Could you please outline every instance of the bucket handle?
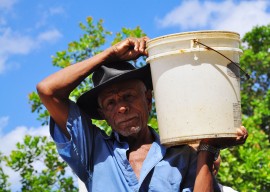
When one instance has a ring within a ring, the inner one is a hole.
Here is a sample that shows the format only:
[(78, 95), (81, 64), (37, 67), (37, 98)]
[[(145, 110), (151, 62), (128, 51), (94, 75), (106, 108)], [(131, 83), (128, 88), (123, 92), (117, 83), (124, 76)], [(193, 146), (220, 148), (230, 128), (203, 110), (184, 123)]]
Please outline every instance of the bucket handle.
[(195, 44), (199, 44), (204, 46), (205, 47), (207, 48), (205, 49), (211, 50), (217, 53), (222, 56), (228, 60), (236, 66), (244, 73), (246, 78), (248, 79), (246, 80), (250, 79), (250, 75), (241, 68), (239, 64), (233, 61), (229, 58), (220, 52), (202, 43), (197, 40), (199, 39), (193, 39), (193, 43)]

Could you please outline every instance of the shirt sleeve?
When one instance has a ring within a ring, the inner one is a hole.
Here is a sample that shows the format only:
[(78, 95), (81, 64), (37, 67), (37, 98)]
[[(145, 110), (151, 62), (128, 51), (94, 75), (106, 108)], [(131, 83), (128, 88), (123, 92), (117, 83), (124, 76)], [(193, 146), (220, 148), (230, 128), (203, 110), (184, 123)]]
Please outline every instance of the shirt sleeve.
[(68, 119), (66, 125), (66, 127), (70, 135), (71, 139), (69, 140), (61, 131), (59, 127), (51, 117), (50, 120), (50, 133), (53, 139), (56, 144), (59, 155), (65, 160), (75, 173), (82, 181), (86, 181), (91, 174), (91, 169), (92, 165), (91, 165), (93, 157), (92, 153), (94, 148), (94, 139), (97, 132), (98, 128), (91, 123), (91, 119), (84, 114), (74, 102), (70, 101), (69, 104), (69, 110)]

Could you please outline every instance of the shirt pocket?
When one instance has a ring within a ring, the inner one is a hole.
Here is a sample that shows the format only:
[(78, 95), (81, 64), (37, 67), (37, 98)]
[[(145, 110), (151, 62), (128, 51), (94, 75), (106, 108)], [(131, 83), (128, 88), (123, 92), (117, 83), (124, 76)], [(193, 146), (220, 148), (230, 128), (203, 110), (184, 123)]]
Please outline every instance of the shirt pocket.
[(180, 184), (182, 180), (182, 176), (178, 168), (164, 165), (162, 164), (163, 165), (159, 165), (154, 168), (154, 172), (150, 183), (149, 186), (149, 191), (154, 192), (162, 192), (169, 191), (171, 192), (180, 190)]

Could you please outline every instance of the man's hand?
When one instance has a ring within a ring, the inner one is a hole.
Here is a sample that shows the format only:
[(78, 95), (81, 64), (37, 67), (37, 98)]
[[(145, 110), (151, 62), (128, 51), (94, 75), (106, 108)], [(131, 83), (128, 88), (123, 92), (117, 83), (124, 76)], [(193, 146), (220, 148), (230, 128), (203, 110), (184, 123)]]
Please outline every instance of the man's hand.
[[(214, 164), (214, 156), (215, 154), (210, 151), (201, 150), (198, 154), (197, 165), (197, 174), (195, 183), (194, 188), (194, 192), (208, 191), (214, 191), (213, 181), (213, 177), (212, 173)], [(237, 145), (244, 144), (248, 136), (247, 130), (246, 130), (244, 126), (239, 127), (237, 130), (236, 138), (222, 138), (208, 139), (204, 139), (200, 142), (202, 143), (210, 145), (216, 148), (224, 148)]]
[(237, 134), (236, 141), (235, 141), (237, 145), (242, 144), (244, 144), (248, 136), (248, 133), (245, 127), (243, 126), (241, 126), (241, 127), (237, 129)]
[(150, 39), (149, 38), (145, 36), (146, 37), (136, 38), (130, 37), (120, 42), (109, 48), (110, 50), (110, 54), (112, 61), (110, 62), (117, 61), (123, 61), (134, 60), (144, 55), (147, 56), (146, 47), (146, 41)]
[(245, 127), (243, 126), (239, 127), (241, 128), (237, 128), (236, 138), (218, 138), (204, 139), (200, 142), (206, 143), (214, 147), (222, 149), (238, 145), (240, 145), (244, 144), (248, 136), (248, 133)]

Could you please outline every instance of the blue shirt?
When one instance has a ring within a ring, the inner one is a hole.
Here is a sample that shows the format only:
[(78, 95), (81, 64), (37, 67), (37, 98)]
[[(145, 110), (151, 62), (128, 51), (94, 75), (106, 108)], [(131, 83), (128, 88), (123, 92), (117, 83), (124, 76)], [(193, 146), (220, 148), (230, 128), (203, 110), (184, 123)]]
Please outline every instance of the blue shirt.
[(164, 192), (183, 191), (187, 192), (192, 191), (195, 180), (196, 172), (196, 153), (192, 148), (187, 145), (167, 148), (160, 144), (160, 140), (158, 135), (152, 128), (151, 131), (155, 138), (153, 142), (141, 169), (139, 181), (137, 178), (127, 158), (126, 154), (129, 149), (128, 143), (122, 141), (117, 133), (113, 132), (111, 136), (107, 136), (105, 132), (93, 125), (90, 118), (80, 110), (74, 102), (70, 101), (68, 120), (67, 119), (66, 127), (72, 139), (68, 140), (51, 117), (50, 128), (50, 133), (55, 142), (60, 155), (69, 165), (76, 174), (85, 184), (88, 191), (107, 191), (118, 192), (141, 191), (159, 191)]

